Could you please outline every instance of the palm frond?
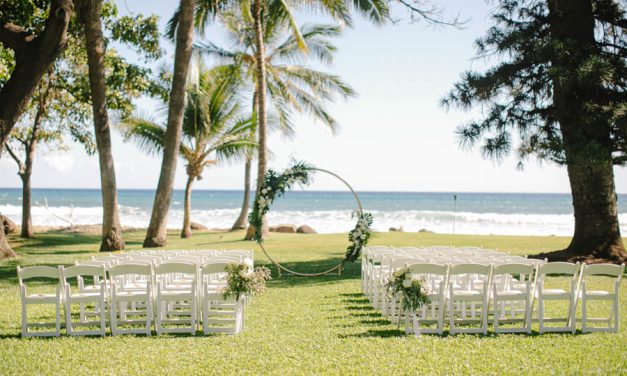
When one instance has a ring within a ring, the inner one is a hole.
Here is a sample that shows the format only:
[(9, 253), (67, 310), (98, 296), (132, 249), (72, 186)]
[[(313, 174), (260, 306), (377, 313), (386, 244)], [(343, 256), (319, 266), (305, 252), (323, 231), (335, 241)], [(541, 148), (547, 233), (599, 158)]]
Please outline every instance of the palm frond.
[(118, 126), (123, 136), (125, 141), (134, 141), (142, 151), (150, 155), (159, 155), (163, 149), (165, 142), (165, 128), (162, 126), (145, 117), (132, 117), (122, 121)]

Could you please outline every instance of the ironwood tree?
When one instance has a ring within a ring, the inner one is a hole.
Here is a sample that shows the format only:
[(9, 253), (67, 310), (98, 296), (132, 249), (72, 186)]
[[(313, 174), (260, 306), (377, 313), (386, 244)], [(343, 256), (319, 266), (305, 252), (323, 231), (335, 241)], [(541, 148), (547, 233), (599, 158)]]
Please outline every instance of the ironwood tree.
[(603, 260), (621, 262), (627, 258), (620, 232), (614, 178), (614, 166), (623, 166), (627, 161), (627, 24), (625, 3), (614, 0), (501, 0), (492, 16), (494, 23), (485, 36), (477, 41), (478, 57), (488, 59), (499, 57), (499, 62), (484, 72), (467, 72), (443, 100), (445, 106), (456, 106), (466, 109), (479, 105), (484, 108), (484, 118), (460, 126), (457, 131), (462, 147), (480, 144), (483, 156), (499, 159), (513, 151), (518, 155), (521, 164), (532, 157), (566, 166), (571, 187), (575, 224), (574, 236), (566, 249), (536, 256), (557, 260), (597, 262)]

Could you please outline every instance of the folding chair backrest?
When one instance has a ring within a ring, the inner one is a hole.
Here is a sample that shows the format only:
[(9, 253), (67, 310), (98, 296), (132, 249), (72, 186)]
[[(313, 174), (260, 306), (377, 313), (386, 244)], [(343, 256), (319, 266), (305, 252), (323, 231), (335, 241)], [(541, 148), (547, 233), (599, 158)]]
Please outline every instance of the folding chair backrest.
[(134, 263), (126, 262), (128, 263), (119, 264), (112, 266), (110, 270), (110, 274), (113, 278), (115, 276), (130, 275), (139, 275), (150, 276), (152, 273), (152, 265), (147, 263)]
[(155, 267), (154, 271), (156, 275), (166, 274), (171, 273), (181, 273), (186, 274), (195, 275), (198, 269), (197, 264), (189, 262), (185, 262), (177, 261), (175, 262), (169, 261), (158, 265)]
[(603, 276), (616, 277), (621, 278), (624, 272), (625, 265), (605, 264), (594, 264), (590, 265), (584, 265), (583, 270), (583, 276)]
[(425, 274), (446, 275), (450, 266), (444, 265), (428, 263), (416, 263), (408, 265), (409, 272), (412, 274)]
[(539, 266), (538, 273), (539, 275), (554, 274), (570, 275), (573, 276), (577, 275), (581, 267), (579, 263), (574, 264), (565, 262), (552, 262), (550, 263), (543, 264)]
[(493, 275), (514, 274), (519, 274), (530, 275), (534, 274), (535, 267), (533, 265), (512, 263), (514, 264), (509, 264), (495, 265), (493, 269)]
[(219, 273), (225, 273), (225, 268), (229, 265), (233, 263), (219, 262), (215, 263), (211, 262), (213, 263), (207, 263), (202, 266), (202, 273), (203, 275)]
[(461, 264), (451, 265), (449, 273), (452, 275), (467, 274), (490, 275), (491, 265), (487, 265), (471, 263), (467, 263), (465, 264)]
[(34, 266), (22, 268), (18, 266), (17, 268), (18, 274), (18, 278), (20, 283), (24, 280), (32, 278), (43, 278), (54, 279), (59, 280), (60, 276), (60, 270), (58, 267), (40, 266)]
[(64, 279), (73, 278), (79, 276), (97, 276), (104, 279), (106, 276), (105, 266), (89, 265), (77, 265), (63, 268), (62, 272)]

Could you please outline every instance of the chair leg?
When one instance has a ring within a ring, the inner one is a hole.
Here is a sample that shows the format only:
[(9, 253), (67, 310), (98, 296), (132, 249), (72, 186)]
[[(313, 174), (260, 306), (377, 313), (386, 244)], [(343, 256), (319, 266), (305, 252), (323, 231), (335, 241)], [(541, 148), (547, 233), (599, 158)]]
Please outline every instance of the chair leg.
[(104, 297), (103, 295), (99, 303), (100, 315), (101, 335), (102, 337), (106, 336), (106, 307)]
[(72, 321), (71, 316), (71, 302), (68, 300), (66, 300), (65, 305), (65, 315), (66, 327), (66, 331), (68, 335), (72, 335), (73, 333)]
[(585, 292), (582, 295), (582, 333), (586, 333), (587, 331), (587, 302)]
[(543, 321), (544, 317), (544, 306), (543, 299), (540, 297), (538, 300), (538, 314), (539, 328), (539, 332), (542, 334), (544, 331)]
[(61, 307), (61, 302), (59, 298), (56, 303), (56, 315), (55, 320), (56, 318), (55, 325), (55, 336), (58, 337), (60, 336), (60, 327), (61, 317), (60, 313)]
[(28, 335), (28, 330), (27, 311), (27, 304), (23, 302), (22, 303), (22, 337), (27, 337)]

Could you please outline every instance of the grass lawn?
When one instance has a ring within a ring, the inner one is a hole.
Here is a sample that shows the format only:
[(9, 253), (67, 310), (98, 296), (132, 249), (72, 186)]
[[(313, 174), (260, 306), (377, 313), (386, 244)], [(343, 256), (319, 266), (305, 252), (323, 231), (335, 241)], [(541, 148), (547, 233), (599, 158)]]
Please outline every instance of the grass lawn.
[[(21, 339), (20, 304), (15, 265), (70, 264), (75, 260), (88, 258), (97, 252), (98, 236), (79, 234), (44, 233), (27, 242), (11, 236), (11, 241), (21, 258), (0, 264), (0, 375), (29, 374), (199, 374), (204, 373), (227, 374), (413, 374), (592, 374), (615, 375), (627, 373), (627, 286), (624, 281), (621, 287), (621, 331), (617, 334), (535, 334), (430, 336), (415, 338), (404, 334), (373, 310), (360, 291), (359, 263), (349, 265), (341, 275), (310, 278), (282, 276), (271, 281), (267, 292), (257, 297), (246, 311), (246, 328), (244, 333), (234, 336), (217, 335), (213, 336), (164, 335), (159, 337), (127, 336), (99, 338), (93, 337), (38, 339)], [(458, 236), (430, 234), (385, 233), (373, 235), (370, 245), (457, 245), (482, 246), (519, 254), (528, 254), (557, 249), (568, 244), (568, 239), (559, 237)], [(273, 234), (266, 244), (273, 257), (298, 271), (313, 272), (330, 267), (341, 259), (346, 243), (346, 235), (301, 235)], [(242, 233), (216, 234), (199, 234), (188, 240), (177, 239), (178, 232), (171, 232), (167, 249), (221, 249), (244, 248), (255, 250), (256, 264), (268, 264), (268, 260), (254, 243), (240, 241)], [(129, 249), (140, 249), (143, 233), (125, 233)], [(555, 278), (555, 283), (562, 283), (561, 278)]]

